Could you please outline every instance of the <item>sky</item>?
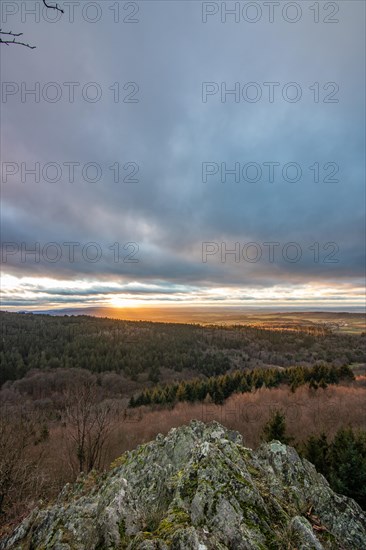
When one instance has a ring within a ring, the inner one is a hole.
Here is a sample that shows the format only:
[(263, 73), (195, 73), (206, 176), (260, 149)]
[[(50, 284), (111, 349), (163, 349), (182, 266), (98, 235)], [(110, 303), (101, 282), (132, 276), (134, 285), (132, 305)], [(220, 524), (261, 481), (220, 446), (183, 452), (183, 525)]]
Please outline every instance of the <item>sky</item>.
[(2, 2), (1, 29), (24, 33), (20, 38), (36, 48), (0, 44), (2, 89), (1, 108), (1, 150), (2, 308), (8, 310), (40, 310), (92, 306), (133, 307), (170, 305), (317, 308), (351, 309), (364, 307), (365, 261), (365, 3), (360, 1), (320, 2), (256, 2), (142, 1), (58, 2), (65, 14), (44, 8), (41, 2)]

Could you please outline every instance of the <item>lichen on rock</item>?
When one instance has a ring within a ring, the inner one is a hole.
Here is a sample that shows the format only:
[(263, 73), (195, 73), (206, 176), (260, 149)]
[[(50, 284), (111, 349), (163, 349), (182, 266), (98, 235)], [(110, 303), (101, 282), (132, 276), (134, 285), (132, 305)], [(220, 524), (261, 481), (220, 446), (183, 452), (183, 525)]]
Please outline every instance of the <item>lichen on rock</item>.
[(215, 422), (207, 425), (194, 420), (189, 425), (173, 429), (165, 436), (160, 435), (153, 441), (125, 454), (114, 462), (109, 473), (98, 476), (86, 476), (73, 485), (66, 486), (54, 504), (44, 510), (36, 510), (16, 528), (12, 534), (0, 542), (0, 550), (151, 550), (155, 549), (190, 550), (256, 550), (294, 548), (305, 550), (339, 549), (356, 550), (366, 549), (366, 517), (361, 508), (351, 499), (334, 493), (323, 476), (317, 473), (313, 465), (300, 457), (294, 449), (277, 441), (262, 445), (256, 452), (244, 447), (241, 436)]

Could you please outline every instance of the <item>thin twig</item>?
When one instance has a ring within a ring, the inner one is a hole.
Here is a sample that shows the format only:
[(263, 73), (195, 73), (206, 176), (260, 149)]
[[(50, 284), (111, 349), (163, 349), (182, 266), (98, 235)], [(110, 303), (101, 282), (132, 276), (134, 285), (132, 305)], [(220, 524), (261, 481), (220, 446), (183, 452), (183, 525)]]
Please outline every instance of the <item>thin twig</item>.
[(54, 5), (50, 5), (46, 3), (46, 0), (43, 0), (43, 4), (48, 8), (50, 9), (54, 9), (61, 12), (62, 13), (64, 13), (64, 10), (59, 7), (57, 3)]
[(23, 33), (14, 33), (11, 31), (7, 32), (0, 30), (0, 35), (5, 35), (5, 36), (9, 37), (13, 37), (13, 39), (5, 39), (5, 40), (0, 36), (0, 43), (4, 44), (8, 46), (11, 44), (15, 44), (24, 46), (31, 49), (35, 49), (37, 47), (35, 46), (31, 46), (30, 44), (17, 40), (15, 38), (23, 35)]
[[(12, 44), (20, 45), (26, 47), (30, 49), (35, 49), (37, 46), (32, 46), (28, 43), (23, 42), (19, 40), (16, 40), (16, 38), (22, 36), (24, 33), (15, 33), (11, 31), (5, 32), (0, 29), (0, 34), (6, 36), (6, 39), (4, 39), (0, 36), (0, 44), (4, 44), (8, 46)], [(58, 11), (64, 14), (64, 10), (57, 5), (59, 4), (48, 4), (46, 0), (42, 0), (45, 7), (49, 9), (53, 9)], [(12, 39), (8, 38), (12, 36)]]

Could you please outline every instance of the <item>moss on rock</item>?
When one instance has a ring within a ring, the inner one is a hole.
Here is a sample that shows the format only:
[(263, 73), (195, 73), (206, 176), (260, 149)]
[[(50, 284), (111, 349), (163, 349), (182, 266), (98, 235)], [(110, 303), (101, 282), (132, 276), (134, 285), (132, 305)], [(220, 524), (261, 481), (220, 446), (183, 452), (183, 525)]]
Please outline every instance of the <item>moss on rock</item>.
[(240, 436), (215, 422), (208, 425), (194, 421), (188, 425), (170, 431), (166, 437), (160, 435), (153, 441), (126, 453), (112, 463), (110, 471), (99, 476), (95, 473), (79, 478), (76, 484), (65, 487), (54, 505), (44, 510), (36, 510), (16, 528), (12, 534), (0, 542), (0, 550), (226, 550), (282, 550), (286, 548), (325, 550), (366, 548), (366, 516), (353, 500), (334, 493), (326, 481), (309, 462), (300, 458), (294, 449), (278, 442), (265, 443), (255, 452), (244, 447)]

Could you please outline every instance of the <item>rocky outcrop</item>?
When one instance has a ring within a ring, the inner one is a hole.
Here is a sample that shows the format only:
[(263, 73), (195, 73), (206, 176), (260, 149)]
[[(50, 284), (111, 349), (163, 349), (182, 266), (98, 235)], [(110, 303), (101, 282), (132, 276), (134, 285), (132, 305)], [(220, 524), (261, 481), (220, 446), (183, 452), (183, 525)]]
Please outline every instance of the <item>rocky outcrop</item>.
[(102, 475), (92, 474), (80, 478), (76, 484), (66, 486), (55, 503), (47, 509), (36, 510), (6, 539), (0, 542), (0, 550), (81, 550), (158, 549), (189, 550), (230, 549), (237, 550), (262, 549), (297, 550), (345, 549), (360, 550), (366, 548), (366, 517), (361, 508), (351, 499), (334, 493), (323, 476), (319, 474), (311, 463), (299, 457), (294, 449), (275, 441), (263, 445), (255, 452), (243, 446), (241, 436), (215, 423), (207, 425), (194, 420), (190, 425), (171, 430), (167, 436), (158, 435), (156, 440), (124, 454), (113, 465), (109, 472)]

